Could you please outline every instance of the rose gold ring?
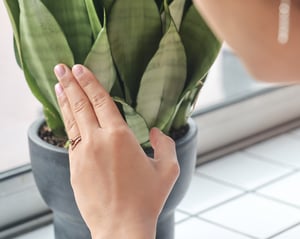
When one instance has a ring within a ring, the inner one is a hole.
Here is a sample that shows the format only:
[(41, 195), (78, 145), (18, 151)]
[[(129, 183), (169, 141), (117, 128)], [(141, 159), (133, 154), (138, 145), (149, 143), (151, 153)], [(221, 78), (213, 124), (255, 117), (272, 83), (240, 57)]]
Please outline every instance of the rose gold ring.
[(71, 150), (73, 151), (78, 144), (79, 143), (80, 143), (82, 139), (81, 136), (78, 136), (73, 139), (69, 139), (69, 142), (71, 146)]

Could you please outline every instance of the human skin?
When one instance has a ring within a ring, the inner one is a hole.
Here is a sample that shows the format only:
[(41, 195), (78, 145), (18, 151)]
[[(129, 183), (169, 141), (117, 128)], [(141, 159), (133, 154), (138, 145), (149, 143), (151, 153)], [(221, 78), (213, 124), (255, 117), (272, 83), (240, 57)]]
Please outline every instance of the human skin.
[(69, 139), (73, 139), (80, 135), (82, 139), (74, 149), (69, 150), (71, 181), (76, 201), (82, 216), (90, 230), (94, 239), (118, 238), (143, 239), (155, 238), (156, 225), (158, 217), (167, 198), (179, 174), (179, 170), (174, 141), (154, 127), (150, 133), (150, 141), (154, 151), (154, 160), (146, 155), (132, 132), (124, 121), (112, 99), (88, 69), (80, 65), (75, 65), (71, 70), (66, 65), (60, 64), (55, 67), (55, 72), (59, 81), (55, 88)]
[(278, 29), (279, 8), (280, 0), (251, 0), (247, 1), (243, 0), (193, 0), (196, 7), (201, 13), (215, 33), (221, 40), (225, 40), (232, 48), (255, 78), (264, 81), (270, 82), (293, 83), (298, 83), (300, 79), (300, 0), (291, 0), (290, 28), (289, 41), (283, 45), (278, 43), (277, 39)]

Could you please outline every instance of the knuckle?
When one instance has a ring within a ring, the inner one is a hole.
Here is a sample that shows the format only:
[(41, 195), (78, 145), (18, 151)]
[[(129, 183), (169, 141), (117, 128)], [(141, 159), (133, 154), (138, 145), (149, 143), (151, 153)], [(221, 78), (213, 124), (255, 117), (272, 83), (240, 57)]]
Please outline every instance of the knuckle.
[(91, 82), (92, 84), (92, 79), (84, 73), (83, 75), (77, 78), (78, 80), (78, 81), (83, 88), (85, 88), (89, 86), (90, 86)]
[(58, 98), (58, 102), (61, 109), (63, 109), (68, 106), (68, 101), (66, 97), (65, 96), (61, 96), (59, 97)]
[(168, 140), (171, 147), (175, 148), (176, 146), (175, 142), (171, 137), (167, 137), (167, 141)]
[(180, 173), (180, 167), (178, 162), (177, 159), (175, 161), (174, 159), (170, 165), (170, 169), (169, 167), (170, 172), (174, 177), (178, 177)]
[(124, 127), (116, 127), (112, 130), (111, 130), (109, 134), (110, 142), (112, 142), (112, 144), (119, 145), (119, 143), (125, 142), (123, 141), (126, 140), (126, 139), (128, 135), (128, 130)]
[(101, 108), (107, 103), (108, 99), (107, 94), (100, 92), (98, 92), (98, 93), (91, 97), (91, 102), (92, 104), (95, 109), (99, 109)]
[(66, 119), (65, 122), (65, 126), (68, 133), (69, 131), (69, 133), (74, 130), (76, 129), (76, 124), (75, 119), (71, 118), (70, 119)]
[(80, 98), (80, 99), (76, 101), (73, 105), (73, 110), (75, 113), (82, 112), (86, 107), (88, 103), (84, 98)]
[(170, 137), (166, 135), (165, 136), (165, 140), (167, 144), (168, 144), (170, 148), (174, 148), (175, 149), (176, 148), (176, 144), (174, 140)]
[(93, 154), (99, 152), (100, 149), (101, 151), (103, 147), (102, 140), (98, 137), (94, 137), (93, 135), (89, 135), (84, 138), (84, 142), (81, 143), (84, 143), (80, 146), (82, 146), (82, 151), (85, 152), (86, 158), (94, 159)]
[(61, 81), (60, 81), (64, 88), (68, 88), (71, 84), (72, 83), (72, 79), (70, 75), (69, 75), (67, 72), (65, 76), (61, 78)]
[(173, 138), (169, 137), (171, 136), (166, 135), (167, 141), (168, 139), (171, 143), (175, 144), (175, 140), (174, 142)]
[(175, 175), (179, 175), (180, 173), (180, 167), (178, 162), (176, 158), (176, 162), (174, 159), (174, 162), (172, 166), (172, 171), (173, 171)]
[(175, 148), (176, 146), (176, 144), (174, 140), (169, 136), (163, 133), (162, 132), (159, 138), (160, 141), (169, 147), (171, 147)]

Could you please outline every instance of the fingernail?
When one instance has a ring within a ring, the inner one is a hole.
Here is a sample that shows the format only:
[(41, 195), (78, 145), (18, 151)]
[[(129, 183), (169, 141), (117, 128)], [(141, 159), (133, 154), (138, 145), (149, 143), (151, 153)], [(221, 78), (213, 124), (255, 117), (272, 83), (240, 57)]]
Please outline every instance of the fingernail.
[(57, 95), (57, 96), (61, 96), (63, 93), (63, 89), (60, 83), (57, 83), (55, 86), (55, 91)]
[(65, 70), (64, 66), (60, 65), (56, 65), (54, 69), (55, 73), (57, 76), (57, 77), (61, 77), (65, 74), (66, 70)]
[(83, 67), (79, 65), (75, 65), (74, 67), (73, 65), (72, 71), (75, 76), (80, 77), (78, 76), (82, 75), (83, 71)]

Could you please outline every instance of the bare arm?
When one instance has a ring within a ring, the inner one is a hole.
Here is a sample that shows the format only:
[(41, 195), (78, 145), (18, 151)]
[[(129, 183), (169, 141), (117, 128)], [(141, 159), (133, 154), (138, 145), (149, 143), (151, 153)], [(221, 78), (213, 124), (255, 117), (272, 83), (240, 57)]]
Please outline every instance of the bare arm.
[(300, 0), (292, 0), (290, 22), (290, 31), (288, 44), (282, 45), (277, 42), (279, 9), (280, 0), (253, 0), (249, 1), (241, 0), (193, 0), (196, 6), (220, 39), (224, 40), (231, 46), (238, 56), (242, 59), (249, 70), (256, 78), (264, 81), (277, 82), (300, 82)]

